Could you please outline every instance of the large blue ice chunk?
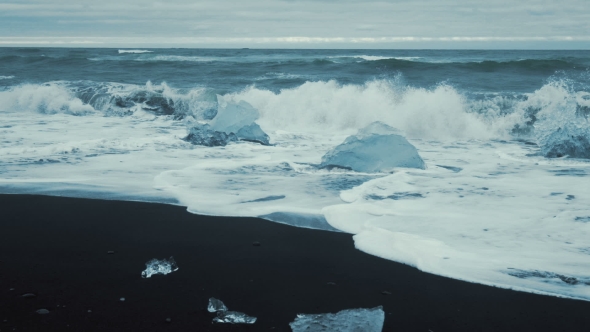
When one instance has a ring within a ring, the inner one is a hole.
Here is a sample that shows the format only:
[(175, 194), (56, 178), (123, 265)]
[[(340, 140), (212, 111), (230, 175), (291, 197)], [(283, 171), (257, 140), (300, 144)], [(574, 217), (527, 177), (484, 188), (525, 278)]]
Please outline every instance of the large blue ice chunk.
[(242, 100), (237, 103), (218, 101), (218, 112), (215, 118), (210, 123), (212, 129), (218, 131), (222, 131), (229, 134), (230, 132), (237, 133), (240, 129), (253, 123), (258, 119), (259, 115), (258, 110), (248, 103)]
[(590, 158), (590, 93), (584, 92), (574, 92), (572, 87), (568, 86), (565, 81), (559, 81), (546, 86), (553, 89), (552, 93), (560, 96), (560, 98), (553, 98), (551, 103), (544, 104), (542, 110), (536, 114), (537, 121), (534, 124), (534, 135), (540, 148), (540, 154), (548, 158), (558, 158), (562, 157), (579, 158)]
[(218, 112), (215, 118), (210, 123), (211, 129), (228, 134), (234, 133), (238, 139), (243, 140), (257, 142), (265, 145), (269, 145), (269, 138), (267, 134), (263, 132), (261, 128), (254, 122), (259, 118), (259, 114), (258, 110), (248, 103), (242, 100), (237, 103), (227, 102), (218, 102)]
[(225, 146), (230, 142), (240, 140), (254, 142), (269, 146), (269, 136), (255, 122), (259, 116), (258, 111), (247, 102), (241, 101), (237, 103), (225, 102), (219, 102), (217, 114), (213, 120), (208, 124), (197, 124), (189, 129), (189, 134), (185, 139), (194, 144), (209, 146)]
[(236, 134), (232, 133), (226, 134), (225, 132), (212, 130), (209, 124), (198, 123), (189, 128), (189, 133), (185, 139), (193, 144), (198, 145), (211, 146), (224, 146), (231, 142), (239, 141)]
[(590, 129), (583, 129), (563, 127), (556, 130), (540, 139), (541, 153), (544, 156), (548, 158), (556, 158), (565, 157), (590, 159)]
[(535, 135), (542, 155), (549, 158), (558, 158), (562, 157), (579, 158), (590, 158), (590, 122), (588, 118), (588, 113), (590, 113), (590, 101), (580, 100), (585, 101), (587, 105), (583, 106), (573, 101), (567, 102), (561, 107), (545, 111), (539, 114), (539, 119), (535, 125)]
[(419, 155), (417, 149), (411, 144), (395, 129), (381, 122), (375, 122), (361, 129), (360, 129), (356, 135), (350, 136), (341, 144), (337, 146), (322, 157), (321, 168), (337, 167), (349, 169), (360, 172), (389, 172), (398, 167), (414, 168), (425, 169), (425, 163)]
[(385, 317), (381, 306), (370, 309), (354, 309), (344, 310), (334, 314), (330, 313), (324, 314), (298, 314), (295, 321), (291, 322), (290, 326), (293, 332), (326, 332), (330, 331), (347, 332), (382, 332)]

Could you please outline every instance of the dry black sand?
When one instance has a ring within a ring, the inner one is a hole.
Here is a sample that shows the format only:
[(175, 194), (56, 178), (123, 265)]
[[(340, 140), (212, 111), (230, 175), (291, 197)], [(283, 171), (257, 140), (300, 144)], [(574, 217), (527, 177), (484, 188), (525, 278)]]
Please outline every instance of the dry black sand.
[[(384, 331), (553, 331), (590, 331), (590, 303), (511, 291), (453, 280), (421, 272), (413, 268), (371, 256), (354, 249), (352, 238), (347, 234), (301, 229), (252, 218), (207, 217), (187, 213), (184, 208), (159, 204), (18, 195), (0, 195), (0, 331), (290, 331), (288, 324), (299, 313), (321, 313), (353, 308), (383, 306), (386, 314)], [(208, 297), (220, 298), (229, 308), (258, 317), (258, 322), (252, 326), (211, 324), (212, 315), (206, 311)], [(149, 259), (174, 256), (180, 269), (172, 274), (142, 279), (140, 274)], [(43, 308), (51, 311), (42, 316), (34, 311)], [(35, 293), (35, 298), (22, 298), (24, 293)], [(256, 240), (261, 246), (252, 246)]]

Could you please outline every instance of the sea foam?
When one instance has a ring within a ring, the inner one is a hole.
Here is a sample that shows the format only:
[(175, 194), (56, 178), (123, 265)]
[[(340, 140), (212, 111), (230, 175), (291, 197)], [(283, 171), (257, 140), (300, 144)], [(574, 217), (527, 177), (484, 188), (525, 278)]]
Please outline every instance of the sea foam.
[[(181, 203), (191, 212), (210, 215), (261, 217), (298, 226), (343, 231), (353, 234), (356, 247), (363, 251), (417, 267), (423, 271), (479, 283), (540, 293), (590, 300), (589, 231), (588, 186), (579, 185), (590, 175), (590, 163), (583, 159), (551, 159), (540, 155), (536, 143), (511, 138), (534, 139), (544, 124), (555, 123), (544, 114), (567, 110), (564, 124), (585, 111), (586, 94), (548, 82), (543, 88), (504, 105), (502, 99), (476, 103), (456, 88), (444, 83), (427, 89), (408, 86), (398, 81), (375, 80), (362, 84), (340, 84), (334, 81), (308, 82), (297, 87), (274, 92), (254, 87), (220, 96), (219, 103), (207, 88), (179, 89), (163, 83), (141, 85), (106, 83), (70, 82), (16, 86), (0, 92), (1, 168), (0, 187), (3, 192), (21, 192)], [(319, 168), (322, 156), (360, 128), (378, 120), (396, 128), (419, 150), (427, 169), (397, 170), (388, 175)], [(210, 122), (221, 103), (249, 102), (261, 114), (257, 121), (273, 142), (273, 146), (236, 142), (223, 147), (195, 146), (182, 140), (186, 135), (185, 123), (189, 117)], [(158, 111), (167, 105), (174, 114)]]

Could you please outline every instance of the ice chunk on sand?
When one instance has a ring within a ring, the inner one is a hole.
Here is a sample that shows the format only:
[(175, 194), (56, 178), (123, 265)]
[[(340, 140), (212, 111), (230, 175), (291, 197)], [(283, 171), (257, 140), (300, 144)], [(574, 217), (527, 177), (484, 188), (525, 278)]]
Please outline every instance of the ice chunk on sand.
[(298, 314), (295, 321), (291, 322), (290, 326), (293, 332), (327, 332), (331, 331), (346, 332), (382, 332), (384, 321), (384, 313), (381, 306), (370, 309), (363, 309), (365, 308), (344, 310), (334, 314), (330, 313), (324, 314)]
[(359, 130), (357, 134), (349, 137), (341, 144), (337, 146), (322, 157), (322, 161), (320, 167), (324, 168), (329, 167), (338, 167), (345, 168), (360, 172), (390, 172), (396, 167), (418, 168), (425, 169), (425, 163), (419, 155), (416, 148), (411, 144), (395, 129), (381, 122), (375, 122)]
[(178, 270), (178, 266), (173, 257), (170, 257), (168, 260), (164, 259), (161, 260), (157, 259), (153, 259), (147, 262), (146, 263), (146, 269), (142, 273), (142, 278), (149, 278), (153, 275), (160, 274), (165, 275)]
[(217, 312), (221, 311), (224, 312), (228, 310), (228, 309), (224, 304), (223, 302), (215, 298), (211, 298), (209, 299), (208, 310), (210, 312)]
[(213, 318), (213, 322), (218, 323), (244, 324), (254, 324), (258, 318), (250, 316), (243, 313), (234, 311), (226, 311), (224, 312), (217, 312), (217, 317)]
[(194, 144), (209, 146), (224, 146), (231, 142), (239, 140), (255, 142), (265, 145), (269, 145), (269, 136), (254, 121), (258, 119), (259, 115), (257, 110), (245, 101), (241, 101), (237, 103), (221, 102), (220, 100), (217, 114), (213, 120), (208, 124), (204, 124), (198, 123), (189, 128), (189, 135), (184, 139)]
[(211, 312), (216, 312), (218, 316), (213, 319), (213, 322), (218, 323), (243, 324), (254, 324), (258, 318), (249, 316), (241, 312), (232, 311), (228, 311), (228, 309), (223, 302), (215, 298), (209, 298), (208, 311)]

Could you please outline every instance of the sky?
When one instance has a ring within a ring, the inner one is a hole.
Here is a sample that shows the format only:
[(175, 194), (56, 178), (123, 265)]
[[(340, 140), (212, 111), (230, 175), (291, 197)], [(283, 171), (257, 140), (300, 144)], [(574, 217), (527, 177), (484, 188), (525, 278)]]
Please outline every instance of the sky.
[(137, 0), (0, 0), (0, 46), (75, 46), (98, 47), (241, 47), (264, 48), (463, 48), (590, 49), (590, 0), (411, 0), (169, 0), (163, 1)]

